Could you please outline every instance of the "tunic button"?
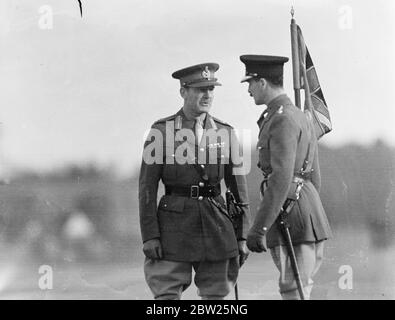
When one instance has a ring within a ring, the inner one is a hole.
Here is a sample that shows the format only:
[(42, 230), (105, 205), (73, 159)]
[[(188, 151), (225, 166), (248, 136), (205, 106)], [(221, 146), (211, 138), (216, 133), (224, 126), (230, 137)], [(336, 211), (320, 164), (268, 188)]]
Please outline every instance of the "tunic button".
[(200, 200), (203, 200), (203, 198), (204, 197), (200, 196), (199, 195), (198, 200), (202, 201)]
[(205, 149), (204, 148), (200, 148), (200, 150), (202, 153)]
[(201, 168), (205, 168), (205, 166), (203, 165), (201, 165)]
[(203, 182), (199, 182), (199, 186), (202, 187), (204, 186), (204, 183)]
[(164, 207), (167, 207), (167, 204), (164, 204)]

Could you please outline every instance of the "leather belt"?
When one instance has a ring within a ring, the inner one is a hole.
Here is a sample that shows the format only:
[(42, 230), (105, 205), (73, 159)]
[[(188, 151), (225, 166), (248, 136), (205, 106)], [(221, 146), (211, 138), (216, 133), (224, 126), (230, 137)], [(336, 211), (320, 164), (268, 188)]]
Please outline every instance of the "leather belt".
[(206, 197), (215, 197), (221, 194), (221, 188), (219, 184), (214, 186), (213, 185), (205, 186), (194, 185), (188, 186), (172, 186), (166, 185), (165, 188), (165, 194), (167, 195), (171, 195), (187, 197), (194, 199), (196, 199)]
[[(312, 172), (315, 170), (311, 169), (310, 171), (299, 171), (295, 173), (294, 172), (293, 182), (298, 182), (311, 181)], [(271, 172), (269, 173), (262, 171), (264, 179), (264, 181), (267, 181), (269, 178), (271, 174)]]

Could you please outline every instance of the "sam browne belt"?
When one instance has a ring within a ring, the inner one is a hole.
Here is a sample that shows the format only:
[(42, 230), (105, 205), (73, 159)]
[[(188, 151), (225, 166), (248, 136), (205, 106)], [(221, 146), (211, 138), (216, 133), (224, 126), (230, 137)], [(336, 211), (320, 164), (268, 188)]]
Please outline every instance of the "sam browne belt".
[(194, 199), (198, 199), (200, 197), (215, 197), (221, 194), (221, 189), (220, 184), (216, 184), (218, 185), (198, 186), (200, 185), (182, 186), (172, 186), (166, 185), (165, 188), (165, 194), (167, 195), (171, 195), (187, 197)]

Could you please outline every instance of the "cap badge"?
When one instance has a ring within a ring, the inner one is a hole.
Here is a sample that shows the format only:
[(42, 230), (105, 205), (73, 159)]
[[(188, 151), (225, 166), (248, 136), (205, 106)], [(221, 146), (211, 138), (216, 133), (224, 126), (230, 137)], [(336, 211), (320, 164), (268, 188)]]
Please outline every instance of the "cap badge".
[(208, 66), (206, 66), (204, 70), (202, 72), (202, 77), (206, 79), (209, 79), (210, 77), (210, 72)]
[(283, 112), (283, 106), (281, 105), (277, 112), (278, 114), (282, 114)]

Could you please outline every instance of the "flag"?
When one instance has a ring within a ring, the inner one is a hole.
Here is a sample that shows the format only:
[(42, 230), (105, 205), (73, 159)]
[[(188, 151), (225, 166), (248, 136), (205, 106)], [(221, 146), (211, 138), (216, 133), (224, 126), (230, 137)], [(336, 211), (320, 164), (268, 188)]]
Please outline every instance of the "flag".
[(299, 26), (297, 26), (297, 32), (300, 64), (301, 86), (305, 92), (305, 105), (304, 110), (312, 115), (313, 122), (316, 134), (318, 139), (332, 130), (332, 125), (329, 112), (318, 78), (315, 68), (308, 50), (303, 38), (302, 32)]

